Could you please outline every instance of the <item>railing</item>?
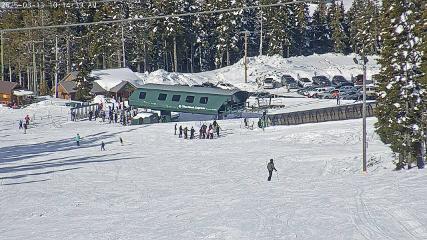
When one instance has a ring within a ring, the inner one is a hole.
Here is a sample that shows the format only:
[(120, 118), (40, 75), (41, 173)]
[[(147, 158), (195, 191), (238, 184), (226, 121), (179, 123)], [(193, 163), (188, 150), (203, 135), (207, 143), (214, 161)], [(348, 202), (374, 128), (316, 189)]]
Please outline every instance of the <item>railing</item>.
[[(98, 106), (98, 104), (89, 104), (91, 105), (87, 105), (73, 108), (70, 109), (71, 114), (75, 113), (74, 120), (76, 120), (83, 119), (88, 117), (90, 111), (95, 112), (95, 111)], [(70, 118), (73, 119), (73, 117)]]
[[(355, 104), (353, 105), (349, 105), (326, 108), (295, 112), (268, 115), (268, 120), (270, 125), (295, 125), (309, 123), (317, 123), (322, 122), (343, 120), (363, 118), (362, 117), (363, 104)], [(374, 116), (374, 110), (376, 106), (376, 103), (367, 103), (366, 108), (366, 116), (370, 117)]]

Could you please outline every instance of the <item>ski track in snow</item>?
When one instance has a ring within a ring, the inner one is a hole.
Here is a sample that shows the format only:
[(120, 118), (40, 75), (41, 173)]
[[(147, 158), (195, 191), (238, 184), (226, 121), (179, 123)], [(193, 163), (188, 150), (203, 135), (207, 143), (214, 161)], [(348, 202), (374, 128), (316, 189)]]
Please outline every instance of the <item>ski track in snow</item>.
[[(427, 178), (424, 170), (392, 171), (390, 151), (373, 132), (374, 118), (368, 118), (368, 158), (372, 164), (366, 174), (361, 173), (361, 120), (273, 127), (251, 130), (243, 128), (240, 120), (219, 121), (223, 135), (213, 140), (199, 139), (185, 140), (173, 135), (174, 123), (127, 127), (99, 122), (67, 122), (67, 108), (40, 106), (24, 110), (0, 109), (0, 224), (0, 239), (253, 239), (427, 239), (425, 198)], [(30, 112), (37, 115), (35, 122), (25, 135), (17, 129), (17, 120)], [(266, 162), (272, 157), (279, 172), (274, 174), (271, 182), (267, 182)], [(82, 136), (81, 148), (77, 148), (73, 140), (77, 132)], [(200, 122), (186, 122), (184, 126), (200, 126)], [(100, 152), (100, 141), (106, 142), (106, 151)], [(120, 135), (125, 140), (122, 147), (118, 141)], [(54, 116), (55, 121), (45, 116)]]

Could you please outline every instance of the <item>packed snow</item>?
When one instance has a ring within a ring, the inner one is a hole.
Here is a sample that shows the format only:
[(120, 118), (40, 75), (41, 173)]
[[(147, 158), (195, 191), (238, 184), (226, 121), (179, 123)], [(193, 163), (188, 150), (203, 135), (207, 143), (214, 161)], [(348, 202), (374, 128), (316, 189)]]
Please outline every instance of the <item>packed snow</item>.
[[(362, 151), (362, 120), (353, 120), (293, 126), (278, 126), (252, 130), (244, 127), (241, 119), (218, 121), (222, 129), (219, 137), (212, 140), (199, 139), (185, 140), (174, 135), (174, 123), (133, 126), (124, 126), (93, 121), (68, 122), (69, 109), (56, 100), (48, 100), (23, 109), (0, 108), (0, 213), (0, 239), (195, 239), (421, 239), (427, 239), (427, 208), (425, 204), (427, 178), (424, 170), (393, 171), (391, 151), (374, 132), (375, 118), (368, 118), (368, 173), (361, 173)], [(28, 114), (34, 119), (25, 135), (18, 128), (18, 121)], [(274, 159), (277, 170), (271, 182), (267, 181), (266, 161)], [(198, 129), (202, 122), (186, 122), (177, 124)], [(79, 148), (74, 138), (78, 132), (82, 138)], [(100, 151), (101, 140), (105, 143), (106, 151)], [(119, 137), (124, 139), (123, 147), (119, 142)], [(257, 119), (249, 119), (250, 124)]]

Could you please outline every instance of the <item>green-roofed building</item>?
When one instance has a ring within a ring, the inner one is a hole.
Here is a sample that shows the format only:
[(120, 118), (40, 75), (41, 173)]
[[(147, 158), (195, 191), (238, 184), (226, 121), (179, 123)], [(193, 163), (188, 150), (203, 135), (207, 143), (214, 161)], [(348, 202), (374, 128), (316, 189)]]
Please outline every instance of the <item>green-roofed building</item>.
[(202, 87), (194, 87), (178, 85), (145, 84), (133, 92), (129, 99), (129, 105), (135, 107), (144, 108), (161, 111), (161, 115), (168, 121), (170, 120), (170, 112), (180, 112), (211, 115), (217, 115), (220, 117), (226, 114), (241, 110), (245, 107), (245, 103), (249, 95), (248, 93), (240, 90), (227, 90), (218, 88)]

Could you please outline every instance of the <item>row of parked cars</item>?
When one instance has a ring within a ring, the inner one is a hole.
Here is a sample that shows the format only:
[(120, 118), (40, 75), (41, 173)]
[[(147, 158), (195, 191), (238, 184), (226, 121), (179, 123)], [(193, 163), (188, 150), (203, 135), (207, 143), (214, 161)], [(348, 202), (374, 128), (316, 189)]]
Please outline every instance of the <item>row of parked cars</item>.
[[(267, 77), (264, 80), (263, 85), (264, 89), (271, 89), (285, 86), (289, 89), (298, 89), (298, 93), (309, 97), (328, 98), (335, 98), (339, 93), (340, 99), (356, 100), (361, 98), (363, 94), (362, 90), (363, 76), (359, 75), (350, 81), (345, 78), (344, 76), (338, 75), (333, 76), (331, 80), (325, 76), (322, 75), (314, 76), (311, 79), (307, 78), (294, 79), (291, 75), (282, 75), (280, 81), (275, 76)], [(375, 99), (376, 95), (375, 87), (372, 83), (372, 81), (367, 81), (367, 99)]]

